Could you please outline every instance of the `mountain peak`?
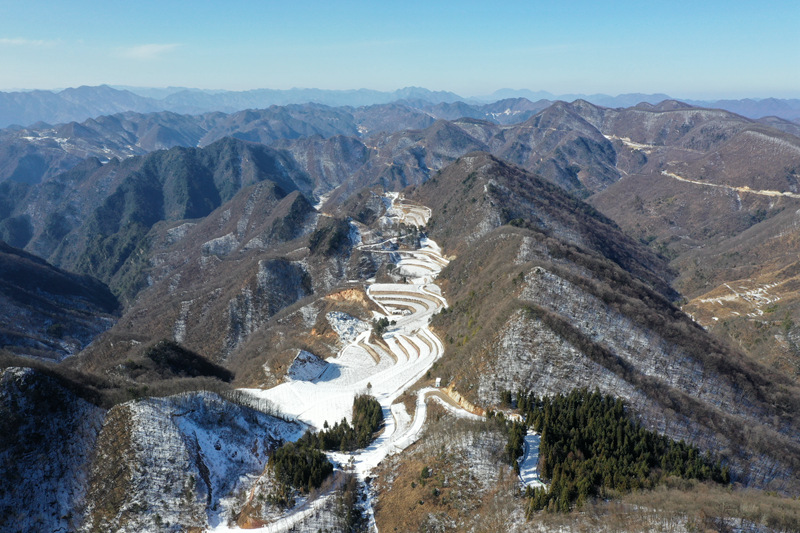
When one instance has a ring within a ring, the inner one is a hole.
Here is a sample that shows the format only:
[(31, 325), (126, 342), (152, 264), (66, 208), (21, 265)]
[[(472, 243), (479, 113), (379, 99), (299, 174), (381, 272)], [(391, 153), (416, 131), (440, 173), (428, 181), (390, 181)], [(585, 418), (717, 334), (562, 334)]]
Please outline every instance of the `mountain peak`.
[(668, 99), (660, 102), (657, 104), (652, 106), (652, 109), (656, 111), (672, 111), (682, 109), (690, 109), (695, 107), (691, 105), (677, 100), (672, 99)]

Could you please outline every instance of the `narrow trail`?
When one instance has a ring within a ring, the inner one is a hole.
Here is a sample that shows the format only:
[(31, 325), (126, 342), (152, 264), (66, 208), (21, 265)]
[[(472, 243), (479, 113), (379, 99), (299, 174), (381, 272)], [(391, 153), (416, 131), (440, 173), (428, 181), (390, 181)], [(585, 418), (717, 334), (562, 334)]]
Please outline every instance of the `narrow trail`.
[(770, 190), (764, 190), (752, 189), (746, 186), (740, 187), (732, 186), (728, 185), (711, 183), (688, 179), (667, 171), (663, 170), (661, 174), (670, 177), (679, 181), (707, 187), (719, 188), (740, 193), (747, 193), (772, 197), (786, 197), (800, 199), (800, 194), (795, 193)]
[[(410, 416), (402, 403), (393, 403), (400, 395), (426, 375), (435, 361), (443, 355), (444, 347), (441, 341), (429, 328), (430, 317), (448, 305), (446, 300), (433, 280), (448, 262), (435, 242), (423, 237), (418, 250), (387, 250), (393, 239), (362, 243), (357, 247), (364, 252), (396, 254), (396, 273), (405, 277), (407, 283), (372, 283), (366, 287), (367, 295), (384, 313), (375, 313), (375, 318), (385, 317), (396, 322), (383, 333), (383, 344), (371, 343), (369, 330), (360, 333), (331, 360), (327, 370), (312, 381), (291, 380), (267, 390), (246, 389), (250, 394), (271, 400), (283, 413), (320, 430), (326, 421), (332, 424), (350, 414), (355, 396), (368, 392), (378, 400), (383, 410), (385, 424), (383, 432), (366, 448), (352, 453), (328, 453), (329, 457), (338, 465), (337, 470), (348, 469), (363, 482), (386, 456), (400, 452), (417, 441), (422, 430), (427, 414), (426, 399), (433, 398), (456, 415), (478, 419), (482, 418), (447, 402), (434, 387), (418, 391), (414, 416)], [(388, 211), (381, 222), (382, 226), (423, 226), (431, 216), (430, 208), (406, 202), (396, 193), (388, 193)], [(273, 532), (288, 531), (316, 511), (322, 503), (306, 502), (269, 526), (251, 531)], [(371, 500), (366, 505), (370, 529), (376, 531)], [(227, 527), (221, 526), (214, 531), (228, 531)]]

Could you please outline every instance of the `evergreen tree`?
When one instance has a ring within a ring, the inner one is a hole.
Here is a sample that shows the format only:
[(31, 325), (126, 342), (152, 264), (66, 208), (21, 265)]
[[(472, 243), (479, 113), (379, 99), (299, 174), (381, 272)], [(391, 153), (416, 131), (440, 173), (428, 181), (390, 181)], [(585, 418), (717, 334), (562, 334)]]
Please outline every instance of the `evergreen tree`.
[[(527, 420), (540, 434), (539, 471), (542, 478), (550, 482), (549, 490), (535, 489), (529, 493), (528, 514), (544, 509), (566, 512), (574, 505), (580, 506), (593, 496), (606, 493), (611, 489), (624, 492), (634, 489), (651, 488), (667, 476), (673, 476), (726, 483), (730, 482), (730, 471), (709, 455), (701, 455), (698, 450), (682, 441), (676, 442), (648, 430), (627, 417), (623, 400), (583, 389), (551, 398), (539, 398), (519, 391), (515, 397)], [(511, 427), (507, 453), (517, 453), (515, 447), (524, 437), (524, 427)]]

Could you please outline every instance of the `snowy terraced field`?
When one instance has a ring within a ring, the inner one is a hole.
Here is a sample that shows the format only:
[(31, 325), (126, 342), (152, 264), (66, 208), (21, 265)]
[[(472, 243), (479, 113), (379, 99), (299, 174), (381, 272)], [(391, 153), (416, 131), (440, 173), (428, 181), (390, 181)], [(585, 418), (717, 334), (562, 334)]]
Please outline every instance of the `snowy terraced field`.
[[(424, 376), (443, 352), (444, 345), (428, 326), (431, 316), (448, 305), (433, 279), (448, 264), (436, 242), (422, 237), (420, 250), (387, 251), (382, 247), (386, 242), (362, 243), (359, 247), (364, 251), (396, 254), (398, 271), (408, 283), (373, 284), (367, 285), (367, 294), (384, 313), (376, 313), (375, 319), (384, 317), (396, 322), (382, 335), (386, 347), (370, 341), (370, 325), (342, 313), (329, 313), (328, 320), (346, 345), (336, 357), (326, 361), (327, 366), (321, 374), (309, 380), (293, 379), (267, 390), (247, 389), (252, 395), (272, 401), (283, 413), (320, 430), (326, 421), (331, 424), (344, 418), (349, 418), (355, 396), (367, 392), (377, 398), (383, 409), (386, 428), (368, 448), (352, 453), (329, 453), (330, 458), (340, 465), (351, 465), (355, 473), (363, 480), (388, 455), (401, 451), (418, 440), (426, 417), (426, 400), (431, 396), (459, 417), (482, 418), (441, 400), (435, 388), (425, 388), (418, 392), (414, 418), (410, 417), (403, 404), (393, 404), (402, 393)], [(387, 213), (381, 223), (384, 227), (400, 224), (423, 226), (431, 215), (430, 209), (406, 203), (395, 193), (389, 193)], [(309, 503), (260, 531), (287, 531), (306, 517), (315, 507)], [(215, 531), (228, 530), (222, 526)]]
[[(396, 253), (401, 257), (398, 266), (407, 277), (408, 284), (372, 284), (367, 287), (367, 294), (384, 312), (383, 316), (397, 323), (385, 332), (383, 338), (391, 353), (381, 346), (370, 342), (370, 329), (368, 324), (341, 313), (330, 313), (327, 319), (346, 345), (336, 358), (327, 361), (328, 366), (322, 374), (311, 380), (294, 379), (268, 390), (248, 390), (251, 394), (271, 400), (286, 414), (318, 429), (326, 422), (333, 423), (349, 416), (355, 396), (368, 391), (383, 404), (387, 426), (380, 441), (389, 441), (389, 436), (396, 432), (391, 406), (394, 400), (427, 372), (444, 351), (441, 342), (428, 328), (429, 318), (447, 304), (439, 289), (431, 281), (447, 262), (435, 242), (423, 237), (420, 250), (412, 251), (388, 252), (379, 248), (383, 243), (368, 243), (360, 245), (362, 250), (378, 253)], [(430, 209), (400, 202), (397, 195), (391, 195), (389, 208), (383, 225), (403, 223), (410, 225), (424, 224), (430, 216)]]

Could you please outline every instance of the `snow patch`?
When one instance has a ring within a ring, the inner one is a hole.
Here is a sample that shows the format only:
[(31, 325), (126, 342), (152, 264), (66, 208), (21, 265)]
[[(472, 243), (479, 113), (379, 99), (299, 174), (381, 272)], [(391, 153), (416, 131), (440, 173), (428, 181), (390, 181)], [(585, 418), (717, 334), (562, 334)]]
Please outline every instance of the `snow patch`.
[(311, 381), (317, 378), (326, 371), (329, 366), (327, 362), (310, 352), (303, 350), (299, 350), (290, 367), (287, 373), (290, 378), (294, 380), (307, 381)]
[(317, 317), (319, 310), (313, 305), (307, 305), (298, 310), (302, 318), (304, 327), (311, 329), (316, 322)]
[(186, 323), (191, 306), (195, 300), (181, 301), (181, 308), (179, 317), (176, 321), (173, 331), (173, 337), (176, 343), (181, 343), (184, 341), (186, 333)]
[(229, 233), (221, 237), (205, 242), (202, 246), (202, 250), (203, 254), (207, 255), (226, 256), (233, 252), (239, 246), (239, 242), (233, 234), (234, 233)]
[(349, 233), (348, 235), (351, 245), (356, 246), (362, 244), (362, 236), (359, 227), (351, 220), (349, 223)]
[(197, 224), (188, 222), (176, 227), (168, 229), (166, 233), (167, 239), (167, 243), (171, 245), (179, 241), (184, 238), (189, 231)]
[(545, 486), (539, 475), (538, 469), (539, 451), (541, 436), (533, 431), (529, 431), (524, 439), (523, 446), (523, 454), (518, 461), (520, 469), (520, 479), (524, 487), (530, 486), (534, 488)]
[(342, 343), (346, 345), (355, 341), (363, 332), (367, 331), (371, 328), (367, 323), (344, 312), (332, 311), (327, 314), (326, 317), (330, 325), (339, 336)]

